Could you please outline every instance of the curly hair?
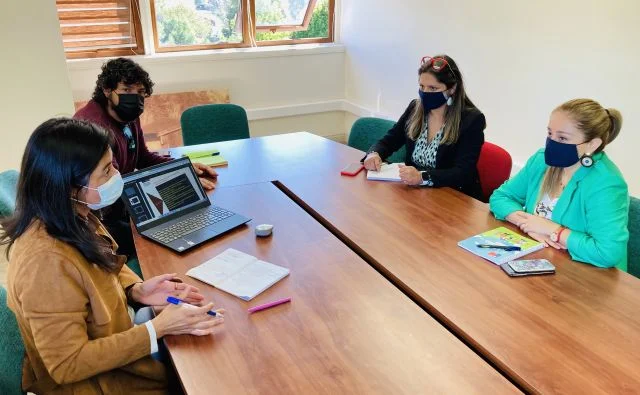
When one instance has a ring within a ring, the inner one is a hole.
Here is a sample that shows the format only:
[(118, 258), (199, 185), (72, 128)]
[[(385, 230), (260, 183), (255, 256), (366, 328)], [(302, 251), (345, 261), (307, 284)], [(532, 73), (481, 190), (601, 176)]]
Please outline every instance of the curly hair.
[(107, 104), (107, 98), (102, 90), (106, 89), (115, 90), (120, 82), (129, 85), (139, 83), (143, 85), (146, 91), (146, 96), (152, 95), (154, 82), (149, 78), (149, 74), (139, 65), (130, 59), (124, 58), (115, 58), (103, 64), (101, 71), (97, 79), (95, 88), (92, 97), (93, 100), (104, 106)]

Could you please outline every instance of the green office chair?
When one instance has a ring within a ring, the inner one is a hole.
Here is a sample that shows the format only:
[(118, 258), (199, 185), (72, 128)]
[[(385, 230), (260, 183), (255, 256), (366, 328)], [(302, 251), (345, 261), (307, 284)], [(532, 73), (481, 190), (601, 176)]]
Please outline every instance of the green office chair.
[(141, 268), (138, 260), (137, 257), (130, 257), (126, 263), (126, 264), (129, 268), (141, 278), (143, 278)]
[(14, 314), (7, 306), (6, 289), (0, 285), (0, 330), (2, 334), (0, 338), (0, 393), (7, 395), (14, 395), (23, 394), (22, 387), (22, 364), (25, 351), (24, 346)]
[[(350, 132), (348, 142), (348, 146), (367, 152), (372, 145), (385, 135), (395, 124), (393, 121), (371, 117), (364, 117), (357, 120), (353, 125)], [(404, 146), (385, 160), (390, 163), (404, 163), (406, 151)]]
[(629, 218), (628, 227), (629, 231), (628, 254), (628, 272), (633, 275), (640, 278), (640, 198), (630, 197)]
[(242, 107), (232, 104), (209, 104), (189, 108), (182, 113), (181, 118), (181, 124), (183, 140), (183, 145), (192, 145), (210, 143), (232, 140), (250, 138), (248, 121), (246, 112)]
[(0, 218), (11, 216), (15, 210), (17, 186), (19, 175), (18, 171), (14, 170), (8, 170), (0, 173)]

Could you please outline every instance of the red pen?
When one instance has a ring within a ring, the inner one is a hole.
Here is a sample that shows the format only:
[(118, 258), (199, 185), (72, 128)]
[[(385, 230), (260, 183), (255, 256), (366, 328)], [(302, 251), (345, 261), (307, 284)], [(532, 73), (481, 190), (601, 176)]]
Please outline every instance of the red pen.
[(252, 313), (270, 308), (282, 304), (287, 303), (291, 301), (291, 300), (290, 296), (289, 298), (280, 299), (275, 301), (260, 305), (248, 309), (248, 313)]

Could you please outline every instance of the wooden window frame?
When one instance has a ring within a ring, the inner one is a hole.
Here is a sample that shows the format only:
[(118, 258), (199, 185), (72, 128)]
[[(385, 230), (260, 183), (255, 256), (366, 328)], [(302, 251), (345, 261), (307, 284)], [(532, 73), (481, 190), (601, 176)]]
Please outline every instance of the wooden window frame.
[[(328, 25), (328, 37), (320, 38), (291, 39), (267, 41), (251, 42), (257, 32), (268, 31), (273, 31), (274, 27), (278, 31), (301, 31), (307, 29), (311, 19), (317, 0), (311, 0), (309, 5), (302, 25), (278, 25), (256, 28), (255, 23), (255, 0), (240, 0), (242, 15), (242, 31), (243, 40), (239, 43), (231, 43), (188, 45), (164, 46), (160, 46), (159, 42), (155, 6), (155, 0), (149, 0), (155, 52), (161, 53), (206, 50), (240, 48), (287, 45), (319, 43), (330, 43), (334, 41), (335, 0), (328, 0), (329, 12)], [(247, 8), (251, 14), (249, 19), (249, 12), (246, 12)]]
[[(311, 20), (312, 15), (315, 9), (316, 3), (317, 5), (317, 0), (309, 0), (308, 6), (303, 19), (302, 24), (298, 25), (270, 25), (258, 26), (256, 23), (256, 32), (270, 32), (274, 33), (279, 32), (288, 32), (303, 31), (307, 29)], [(251, 0), (252, 4), (253, 2), (252, 10), (255, 10), (255, 0)]]
[[(135, 35), (135, 47), (125, 48), (103, 49), (65, 52), (66, 59), (81, 59), (88, 58), (111, 57), (141, 55), (145, 54), (141, 21), (140, 15), (139, 0), (130, 0), (131, 2), (132, 23)], [(104, 1), (96, 0), (94, 1), (88, 1), (88, 3), (99, 3)], [(60, 3), (65, 4), (64, 0)], [(70, 0), (68, 3), (72, 3)]]
[(160, 46), (158, 34), (155, 6), (155, 0), (149, 0), (150, 4), (154, 46), (157, 53), (189, 51), (215, 49), (241, 48), (246, 47), (251, 47), (248, 12), (245, 12), (249, 4), (247, 0), (240, 0), (243, 38), (242, 42), (238, 43), (205, 44), (193, 45)]

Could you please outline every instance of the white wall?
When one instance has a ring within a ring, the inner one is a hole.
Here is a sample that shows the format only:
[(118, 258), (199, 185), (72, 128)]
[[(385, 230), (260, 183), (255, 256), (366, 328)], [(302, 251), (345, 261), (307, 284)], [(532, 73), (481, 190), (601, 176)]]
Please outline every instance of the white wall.
[(344, 124), (345, 112), (341, 111), (330, 111), (319, 113), (255, 120), (249, 122), (250, 130), (252, 136), (262, 136), (294, 132), (305, 131), (329, 138), (341, 142), (346, 142), (346, 138)]
[(567, 0), (508, 1), (498, 0), (445, 2), (437, 0), (405, 0), (391, 4), (385, 0), (349, 0), (342, 4), (341, 38), (347, 50), (346, 65), (347, 100), (381, 114), (397, 118), (411, 99), (417, 96), (417, 68), (421, 56), (446, 52), (457, 61), (465, 77), (469, 95), (487, 117), (486, 138), (507, 148), (517, 163), (523, 163), (537, 149), (543, 146), (549, 114), (555, 106), (571, 98), (588, 97), (598, 100), (605, 106), (619, 108), (625, 119), (622, 132), (618, 138), (607, 150), (624, 173), (632, 194), (640, 195), (640, 167), (634, 160), (640, 141), (640, 78), (638, 72), (640, 68), (640, 1), (618, 0), (601, 1)]
[(2, 117), (2, 144), (0, 144), (0, 172), (13, 167), (18, 170), (26, 142), (34, 128), (48, 118), (58, 115), (69, 115), (73, 113), (73, 103), (56, 12), (55, 2), (51, 1), (40, 2), (38, 6), (26, 7), (24, 0), (3, 0), (0, 16), (0, 45), (3, 55), (0, 64), (0, 74), (3, 78), (0, 87), (0, 113)]

